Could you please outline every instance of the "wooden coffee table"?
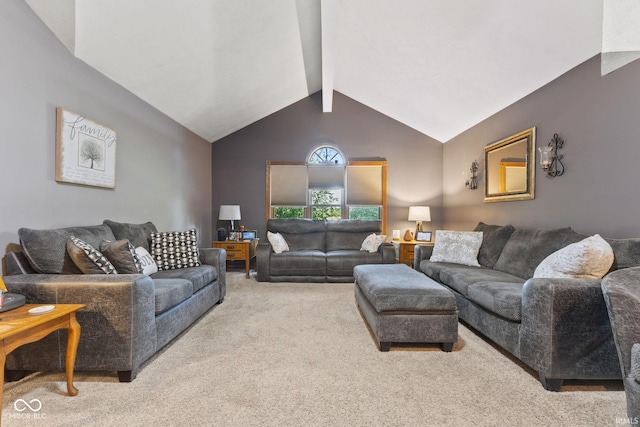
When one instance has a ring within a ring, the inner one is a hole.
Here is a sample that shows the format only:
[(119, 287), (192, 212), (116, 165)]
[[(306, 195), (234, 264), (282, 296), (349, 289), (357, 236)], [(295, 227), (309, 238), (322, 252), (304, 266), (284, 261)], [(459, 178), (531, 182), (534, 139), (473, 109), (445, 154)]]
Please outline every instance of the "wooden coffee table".
[(78, 395), (78, 391), (73, 384), (73, 375), (76, 356), (81, 330), (80, 326), (76, 319), (76, 311), (85, 308), (85, 304), (55, 304), (53, 310), (39, 314), (31, 314), (28, 310), (41, 308), (47, 304), (28, 304), (15, 309), (0, 313), (0, 387), (0, 420), (2, 408), (4, 379), (4, 369), (7, 355), (19, 346), (40, 340), (52, 332), (61, 329), (66, 329), (68, 333), (68, 338), (66, 358), (66, 369), (67, 391), (70, 396)]

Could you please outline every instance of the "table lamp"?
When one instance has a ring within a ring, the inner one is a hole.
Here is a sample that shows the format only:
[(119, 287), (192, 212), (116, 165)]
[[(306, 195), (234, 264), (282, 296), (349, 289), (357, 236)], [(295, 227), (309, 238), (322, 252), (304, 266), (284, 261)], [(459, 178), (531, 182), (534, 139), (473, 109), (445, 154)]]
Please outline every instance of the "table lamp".
[(408, 221), (416, 221), (416, 230), (415, 237), (419, 231), (424, 231), (422, 227), (422, 222), (427, 220), (427, 222), (431, 221), (430, 211), (430, 207), (426, 206), (410, 206), (409, 209)]
[(226, 220), (230, 221), (230, 232), (235, 232), (234, 220), (241, 220), (241, 213), (239, 205), (220, 205), (219, 216), (218, 220)]

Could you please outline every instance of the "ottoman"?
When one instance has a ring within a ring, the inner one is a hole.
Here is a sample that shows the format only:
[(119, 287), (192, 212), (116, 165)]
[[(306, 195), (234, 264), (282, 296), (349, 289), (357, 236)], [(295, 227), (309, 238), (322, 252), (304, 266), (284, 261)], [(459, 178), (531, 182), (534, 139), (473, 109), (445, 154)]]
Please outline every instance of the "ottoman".
[(380, 351), (389, 351), (391, 343), (440, 343), (443, 351), (450, 352), (458, 336), (458, 313), (454, 295), (448, 290), (425, 275), (404, 264), (368, 264), (356, 266), (353, 273), (355, 280), (354, 287), (355, 299), (365, 319), (378, 341)]

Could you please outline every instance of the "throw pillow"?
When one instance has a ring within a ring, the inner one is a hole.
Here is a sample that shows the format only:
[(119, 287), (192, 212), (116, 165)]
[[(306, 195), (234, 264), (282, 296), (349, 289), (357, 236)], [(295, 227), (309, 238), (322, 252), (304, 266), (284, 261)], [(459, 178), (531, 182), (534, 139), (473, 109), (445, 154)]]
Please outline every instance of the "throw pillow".
[(480, 266), (477, 259), (479, 250), (482, 243), (483, 232), (465, 232), (441, 230), (436, 230), (435, 235), (435, 242), (430, 261), (437, 262), (446, 262), (472, 266)]
[(170, 270), (191, 267), (200, 265), (199, 256), (199, 251), (197, 245), (197, 232), (193, 228), (183, 232), (155, 232), (151, 233), (151, 254), (155, 261), (159, 270)]
[(158, 272), (158, 267), (150, 253), (143, 247), (139, 247), (135, 248), (136, 255), (137, 255), (140, 261), (142, 270), (141, 269), (141, 273), (145, 275), (150, 275), (154, 273)]
[(614, 257), (613, 251), (608, 242), (603, 239), (600, 235), (596, 235), (589, 237), (560, 249), (546, 257), (537, 267), (534, 272), (533, 278), (602, 278), (609, 270), (613, 263)]
[(378, 251), (379, 246), (383, 243), (386, 238), (386, 235), (376, 235), (374, 232), (365, 238), (363, 242), (360, 250), (369, 252), (374, 253)]
[(99, 249), (115, 267), (119, 274), (136, 274), (142, 272), (142, 267), (138, 256), (135, 251), (135, 247), (126, 239), (116, 241), (102, 240)]
[(66, 249), (70, 257), (78, 269), (84, 274), (117, 274), (117, 270), (109, 260), (100, 252), (84, 241), (73, 236), (70, 236), (67, 240)]
[(279, 233), (273, 233), (268, 231), (267, 235), (269, 242), (273, 248), (274, 252), (278, 254), (289, 250), (288, 245), (283, 236)]

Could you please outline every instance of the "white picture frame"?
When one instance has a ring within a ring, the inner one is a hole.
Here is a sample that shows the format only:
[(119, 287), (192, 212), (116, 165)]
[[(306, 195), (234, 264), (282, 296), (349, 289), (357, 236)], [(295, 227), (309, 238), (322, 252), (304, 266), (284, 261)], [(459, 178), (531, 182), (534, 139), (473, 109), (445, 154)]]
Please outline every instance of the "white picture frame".
[(114, 130), (76, 113), (67, 110), (59, 106), (56, 110), (56, 156), (55, 181), (114, 189), (115, 188), (116, 154), (117, 136)]

